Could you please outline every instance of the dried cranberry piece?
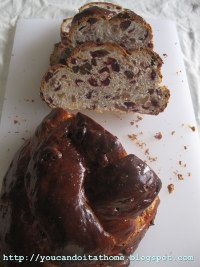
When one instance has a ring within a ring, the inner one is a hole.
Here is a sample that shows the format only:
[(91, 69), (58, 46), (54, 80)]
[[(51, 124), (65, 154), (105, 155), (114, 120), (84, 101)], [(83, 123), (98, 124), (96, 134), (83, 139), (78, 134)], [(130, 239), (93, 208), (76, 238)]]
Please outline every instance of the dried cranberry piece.
[(122, 21), (120, 25), (121, 30), (125, 31), (123, 30), (125, 30), (130, 26), (131, 22), (130, 20), (124, 20), (126, 21)]
[(153, 94), (154, 93), (154, 89), (150, 88), (151, 89), (148, 89), (149, 94)]
[(94, 87), (98, 86), (97, 80), (93, 79), (95, 78), (90, 77), (88, 80), (88, 82), (89, 82), (91, 86), (96, 86)]
[(51, 105), (53, 103), (53, 99), (50, 97), (49, 96), (48, 100)]
[(85, 95), (87, 99), (91, 99), (92, 95), (92, 93), (95, 91), (92, 90), (90, 91)]
[(71, 64), (76, 64), (77, 63), (77, 59), (75, 58), (71, 58)]
[(159, 107), (159, 101), (156, 99), (152, 99), (151, 102), (154, 107)]
[(156, 76), (156, 74), (155, 70), (152, 70), (151, 75), (151, 79), (154, 80), (155, 80)]
[(111, 57), (108, 57), (107, 61), (107, 65), (111, 65), (112, 70), (116, 72), (119, 72), (120, 70), (120, 66), (116, 59)]
[(78, 87), (80, 82), (81, 83), (84, 81), (80, 79), (76, 79), (75, 82), (75, 83)]
[(80, 67), (80, 73), (84, 75), (86, 74), (90, 74), (90, 70), (92, 69), (92, 66), (87, 62), (85, 63), (81, 66)]
[(44, 78), (45, 80), (45, 82), (47, 82), (53, 77), (53, 73), (51, 72), (47, 72)]
[(93, 66), (97, 66), (97, 62), (95, 58), (93, 58), (91, 59), (91, 63)]
[(55, 92), (60, 90), (61, 88), (61, 84), (53, 90), (55, 91)]
[(73, 66), (72, 69), (74, 73), (78, 73), (79, 69), (79, 66)]
[(129, 109), (133, 109), (135, 107), (135, 103), (130, 101), (126, 102), (124, 102), (124, 105)]
[(110, 77), (107, 77), (105, 80), (101, 81), (102, 85), (107, 86), (110, 84)]
[(109, 73), (110, 72), (108, 67), (104, 67), (98, 71), (100, 74), (104, 72), (108, 72)]
[(125, 76), (129, 79), (131, 79), (135, 76), (134, 75), (132, 71), (126, 71), (124, 72)]

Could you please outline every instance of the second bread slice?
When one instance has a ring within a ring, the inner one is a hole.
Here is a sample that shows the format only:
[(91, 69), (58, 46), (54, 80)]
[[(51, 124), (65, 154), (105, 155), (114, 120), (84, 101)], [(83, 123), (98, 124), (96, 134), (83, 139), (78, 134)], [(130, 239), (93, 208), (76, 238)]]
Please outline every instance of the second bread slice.
[(160, 70), (162, 65), (162, 59), (154, 52), (148, 49), (132, 50), (129, 54), (117, 44), (110, 43), (106, 43), (102, 45), (98, 45), (94, 43), (86, 43), (74, 49), (71, 55), (68, 59), (65, 65), (55, 65), (49, 69), (42, 79), (41, 86), (41, 97), (52, 107), (60, 107), (66, 109), (91, 109), (99, 111), (119, 111), (128, 112), (132, 111), (136, 112), (156, 115), (165, 109), (170, 95), (169, 90), (164, 86), (160, 85), (162, 78)]

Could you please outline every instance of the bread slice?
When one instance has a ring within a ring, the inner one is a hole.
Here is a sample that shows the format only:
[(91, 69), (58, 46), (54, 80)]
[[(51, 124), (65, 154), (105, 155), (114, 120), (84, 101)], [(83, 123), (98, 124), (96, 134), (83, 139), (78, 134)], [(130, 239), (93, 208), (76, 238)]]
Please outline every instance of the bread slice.
[[(70, 31), (67, 33), (73, 47), (88, 41), (93, 41), (97, 43), (113, 42), (117, 43), (126, 49), (129, 50), (137, 48), (142, 48), (146, 47), (153, 48), (152, 37), (153, 37), (151, 27), (143, 18), (139, 16), (135, 13), (129, 10), (125, 10), (117, 14), (114, 12), (107, 9), (96, 6), (92, 6), (88, 8), (75, 15), (71, 23)], [(66, 33), (61, 31), (61, 37)], [(63, 29), (63, 26), (60, 27)]]
[(125, 50), (118, 45), (113, 43), (106, 43), (102, 45), (98, 45), (95, 43), (86, 43), (75, 48), (66, 63), (68, 65), (55, 65), (49, 68), (48, 72), (44, 76), (41, 83), (41, 96), (47, 103), (51, 107), (61, 107), (65, 109), (89, 109), (96, 110), (100, 112), (105, 111), (114, 111), (129, 112), (131, 111), (148, 114), (157, 114), (164, 110), (167, 104), (170, 94), (168, 89), (164, 86), (160, 85), (162, 77), (160, 70), (162, 65), (162, 60), (156, 53), (148, 49), (134, 50), (128, 54)]
[[(125, 9), (118, 5), (115, 5), (111, 3), (103, 2), (90, 2), (92, 3), (88, 3), (79, 8), (79, 12), (83, 12), (82, 11), (91, 7), (95, 6), (106, 9), (113, 12), (110, 12), (110, 16), (114, 15), (124, 10), (126, 10)], [(73, 17), (69, 17), (71, 18), (64, 19), (61, 25), (60, 34), (61, 32), (61, 40), (63, 44), (68, 45), (70, 41), (69, 38), (69, 32), (71, 25), (71, 23), (73, 19)]]

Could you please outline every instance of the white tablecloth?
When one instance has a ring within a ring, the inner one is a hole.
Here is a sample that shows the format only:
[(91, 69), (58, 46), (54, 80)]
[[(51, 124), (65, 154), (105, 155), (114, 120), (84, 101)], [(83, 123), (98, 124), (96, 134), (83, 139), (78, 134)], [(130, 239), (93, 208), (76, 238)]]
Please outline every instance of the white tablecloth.
[[(117, 3), (133, 10), (141, 16), (156, 18), (158, 17), (170, 19), (176, 21), (180, 41), (185, 63), (188, 80), (192, 97), (196, 119), (200, 131), (200, 0), (120, 0), (112, 1), (109, 2)], [(2, 108), (10, 59), (16, 24), (19, 18), (64, 18), (73, 15), (79, 7), (89, 1), (79, 0), (0, 0), (0, 111)]]

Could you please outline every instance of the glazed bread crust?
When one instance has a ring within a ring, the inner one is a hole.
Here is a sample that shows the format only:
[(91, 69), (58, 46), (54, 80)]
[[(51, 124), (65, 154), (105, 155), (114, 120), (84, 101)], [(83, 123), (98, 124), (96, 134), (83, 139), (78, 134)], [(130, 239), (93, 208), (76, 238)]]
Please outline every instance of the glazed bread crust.
[[(0, 200), (0, 252), (11, 255), (25, 255), (30, 257), (36, 251), (41, 255), (82, 255), (86, 254), (95, 255), (124, 255), (124, 260), (119, 262), (95, 262), (91, 261), (75, 262), (62, 262), (64, 266), (116, 266), (120, 267), (129, 265), (128, 257), (136, 248), (155, 216), (159, 200), (157, 196), (161, 186), (161, 181), (149, 166), (134, 155), (128, 155), (117, 139), (98, 124), (88, 117), (80, 113), (71, 114), (61, 109), (54, 109), (37, 128), (33, 137), (28, 140), (15, 156), (4, 179)], [(6, 261), (4, 267), (31, 266), (60, 266), (60, 262), (33, 263), (26, 261), (20, 263)]]

